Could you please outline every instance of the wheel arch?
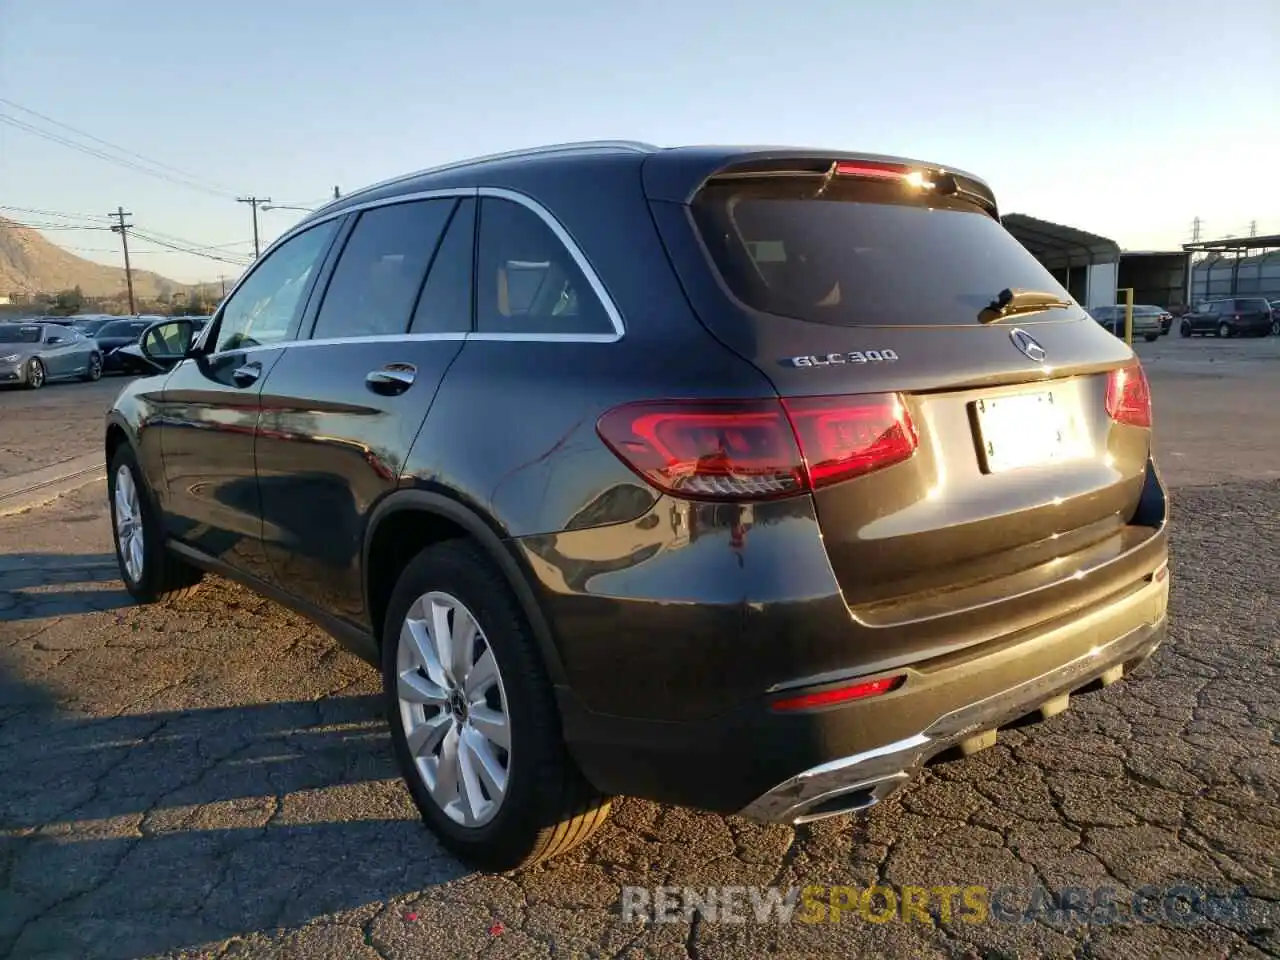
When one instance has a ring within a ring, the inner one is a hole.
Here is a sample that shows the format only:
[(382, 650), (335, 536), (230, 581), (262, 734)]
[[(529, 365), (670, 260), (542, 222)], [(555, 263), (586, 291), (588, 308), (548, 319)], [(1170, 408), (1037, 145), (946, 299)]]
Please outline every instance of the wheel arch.
[(391, 493), (373, 510), (366, 528), (361, 557), (365, 607), (369, 615), (371, 632), (379, 645), (388, 602), (395, 585), (391, 575), (376, 583), (376, 578), (392, 571), (378, 558), (383, 555), (393, 528), (399, 539), (406, 529), (406, 522), (417, 517), (417, 524), (409, 523), (405, 546), (390, 556), (406, 563), (428, 544), (464, 537), (478, 544), (500, 572), (513, 593), (532, 632), (551, 682), (558, 686), (565, 682), (565, 673), (546, 616), (531, 585), (529, 575), (506, 545), (491, 519), (447, 493), (431, 490), (409, 489)]

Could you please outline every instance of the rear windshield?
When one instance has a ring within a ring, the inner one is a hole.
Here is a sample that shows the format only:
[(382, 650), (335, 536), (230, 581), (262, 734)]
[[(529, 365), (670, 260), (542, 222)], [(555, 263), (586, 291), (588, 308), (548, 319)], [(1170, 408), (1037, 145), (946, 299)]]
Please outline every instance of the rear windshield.
[[(821, 181), (798, 178), (723, 179), (706, 184), (692, 203), (694, 221), (722, 278), (736, 298), (754, 310), (832, 325), (932, 325), (977, 324), (982, 310), (1005, 288), (1040, 291), (1069, 301), (1069, 295), (1049, 272), (988, 213), (962, 199), (935, 196), (899, 184), (836, 179), (817, 197)], [(1066, 318), (1065, 311), (1053, 311), (1045, 317)]]

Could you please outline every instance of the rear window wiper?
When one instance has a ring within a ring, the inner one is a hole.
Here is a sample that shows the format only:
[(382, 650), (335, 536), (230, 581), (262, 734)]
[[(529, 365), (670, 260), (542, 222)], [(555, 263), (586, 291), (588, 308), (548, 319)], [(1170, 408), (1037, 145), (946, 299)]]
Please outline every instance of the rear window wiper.
[(1053, 309), (1067, 309), (1074, 305), (1071, 301), (1063, 299), (1052, 293), (1028, 290), (1016, 290), (1005, 288), (979, 315), (979, 321), (985, 323), (990, 322), (1010, 316)]

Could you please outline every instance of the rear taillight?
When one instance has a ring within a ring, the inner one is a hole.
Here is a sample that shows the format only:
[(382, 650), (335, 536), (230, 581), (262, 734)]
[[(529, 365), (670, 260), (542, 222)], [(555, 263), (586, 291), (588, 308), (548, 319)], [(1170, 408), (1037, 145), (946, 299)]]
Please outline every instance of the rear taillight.
[(1105, 405), (1108, 415), (1117, 422), (1140, 427), (1150, 427), (1152, 422), (1152, 411), (1149, 385), (1141, 365), (1135, 362), (1109, 372), (1106, 391)]
[(596, 427), (602, 439), (630, 468), (659, 490), (689, 499), (760, 500), (791, 496), (874, 471), (910, 458), (919, 444), (916, 430), (899, 395), (736, 401), (664, 401), (627, 404), (607, 412)]
[(902, 180), (908, 176), (910, 168), (904, 165), (871, 161), (841, 161), (836, 163), (836, 175), (873, 179)]

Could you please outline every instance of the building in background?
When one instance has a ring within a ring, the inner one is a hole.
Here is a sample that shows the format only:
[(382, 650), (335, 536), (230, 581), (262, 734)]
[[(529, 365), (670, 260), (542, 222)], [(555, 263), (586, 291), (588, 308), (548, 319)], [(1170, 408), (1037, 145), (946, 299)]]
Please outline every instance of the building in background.
[(1121, 248), (1112, 240), (1074, 228), (1011, 212), (1001, 218), (1006, 229), (1043, 264), (1068, 291), (1075, 300), (1087, 308), (1116, 303)]
[(1265, 236), (1233, 238), (1185, 244), (1183, 249), (1200, 258), (1192, 265), (1189, 288), (1191, 304), (1206, 300), (1236, 296), (1258, 296), (1273, 300), (1280, 299), (1280, 233)]

